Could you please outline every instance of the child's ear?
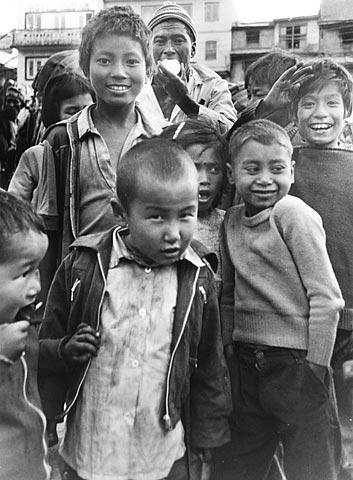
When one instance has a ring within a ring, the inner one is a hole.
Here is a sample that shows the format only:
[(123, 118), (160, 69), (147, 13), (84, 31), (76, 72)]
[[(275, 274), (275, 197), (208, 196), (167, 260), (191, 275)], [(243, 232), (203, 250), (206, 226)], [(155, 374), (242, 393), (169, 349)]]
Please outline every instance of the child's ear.
[(231, 184), (235, 184), (234, 174), (233, 173), (233, 169), (230, 163), (228, 163), (226, 164), (227, 174), (228, 182)]
[(117, 219), (122, 220), (127, 224), (127, 213), (121, 202), (118, 197), (113, 197), (110, 202), (113, 210), (114, 215)]
[(294, 170), (295, 165), (295, 161), (291, 161), (291, 183), (292, 185), (295, 181)]

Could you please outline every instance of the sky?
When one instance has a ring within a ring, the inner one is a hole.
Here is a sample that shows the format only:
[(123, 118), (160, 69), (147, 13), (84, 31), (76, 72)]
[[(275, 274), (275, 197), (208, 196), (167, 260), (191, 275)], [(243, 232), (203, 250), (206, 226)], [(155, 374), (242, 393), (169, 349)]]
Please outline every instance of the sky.
[[(278, 18), (306, 15), (314, 15), (318, 13), (320, 4), (320, 0), (233, 0), (238, 16), (238, 21), (246, 23), (268, 21)], [(2, 11), (0, 17), (0, 36), (17, 27), (18, 15), (18, 9), (22, 0), (2, 0)], [(57, 5), (61, 0), (46, 0), (46, 4), (52, 1)]]

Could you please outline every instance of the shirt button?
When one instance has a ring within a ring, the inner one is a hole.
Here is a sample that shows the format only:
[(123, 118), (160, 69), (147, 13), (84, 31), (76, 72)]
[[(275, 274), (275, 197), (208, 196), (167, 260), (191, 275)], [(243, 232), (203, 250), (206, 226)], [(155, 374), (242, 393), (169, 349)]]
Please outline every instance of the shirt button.
[(149, 274), (150, 272), (151, 274), (151, 268), (147, 267), (145, 269), (145, 273)]
[(133, 360), (131, 364), (133, 368), (137, 368), (139, 365), (139, 364), (138, 360)]
[(263, 359), (264, 357), (264, 352), (262, 351), (260, 351), (256, 353), (256, 358), (259, 359)]
[(140, 317), (144, 317), (146, 314), (146, 310), (144, 308), (140, 308), (139, 311), (139, 315)]

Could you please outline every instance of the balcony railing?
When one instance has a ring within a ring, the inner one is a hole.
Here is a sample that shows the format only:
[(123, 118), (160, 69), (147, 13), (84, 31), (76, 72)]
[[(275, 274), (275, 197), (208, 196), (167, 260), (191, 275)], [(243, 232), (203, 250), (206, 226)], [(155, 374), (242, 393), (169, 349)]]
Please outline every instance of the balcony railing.
[(12, 47), (16, 48), (20, 47), (45, 46), (55, 45), (66, 46), (78, 46), (80, 43), (82, 29), (76, 28), (78, 29), (54, 29), (32, 30), (14, 30), (13, 37)]

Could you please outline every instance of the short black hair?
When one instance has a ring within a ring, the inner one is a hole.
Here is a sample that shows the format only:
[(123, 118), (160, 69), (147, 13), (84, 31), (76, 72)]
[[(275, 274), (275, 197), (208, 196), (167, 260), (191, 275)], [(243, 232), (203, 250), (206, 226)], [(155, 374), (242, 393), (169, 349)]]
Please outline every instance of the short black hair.
[(31, 231), (45, 234), (45, 228), (42, 220), (33, 210), (29, 203), (21, 199), (15, 195), (0, 189), (0, 264), (4, 264), (9, 257), (9, 252), (11, 249), (11, 237), (17, 233), (21, 232), (25, 233)]
[(260, 119), (247, 122), (238, 128), (234, 130), (229, 139), (229, 152), (232, 164), (234, 163), (241, 149), (248, 141), (252, 140), (264, 145), (271, 145), (276, 144), (282, 146), (287, 150), (290, 157), (292, 156), (293, 149), (290, 138), (284, 128), (270, 120)]
[(138, 196), (138, 190), (139, 182), (151, 177), (158, 182), (171, 182), (176, 181), (186, 175), (195, 174), (196, 185), (198, 176), (196, 168), (188, 153), (179, 145), (176, 142), (158, 137), (146, 139), (132, 147), (120, 160), (117, 169), (117, 174), (116, 189), (117, 195), (124, 209), (128, 212), (131, 202)]
[(92, 17), (83, 29), (81, 42), (79, 48), (79, 63), (82, 70), (87, 77), (89, 77), (89, 67), (93, 45), (97, 37), (112, 35), (127, 36), (140, 43), (145, 57), (147, 71), (151, 69), (152, 61), (150, 43), (151, 32), (147, 27), (140, 16), (129, 6), (114, 6), (110, 8), (102, 10)]
[(329, 58), (325, 57), (306, 62), (302, 68), (311, 66), (312, 70), (310, 77), (303, 81), (299, 90), (294, 90), (290, 94), (290, 104), (291, 114), (294, 120), (296, 119), (299, 101), (305, 95), (313, 91), (321, 88), (331, 82), (336, 83), (341, 94), (345, 110), (345, 116), (348, 117), (352, 115), (353, 89), (353, 81), (349, 72), (341, 65)]
[(257, 60), (250, 64), (245, 73), (245, 89), (249, 89), (249, 83), (254, 82), (258, 85), (267, 85), (271, 88), (273, 85), (284, 72), (299, 62), (299, 57), (285, 51), (278, 49), (258, 58)]
[(185, 150), (195, 145), (203, 145), (205, 150), (212, 149), (215, 153), (220, 161), (223, 176), (222, 191), (215, 199), (214, 206), (218, 205), (222, 194), (228, 183), (227, 180), (227, 162), (229, 164), (228, 143), (224, 136), (219, 132), (216, 123), (205, 117), (199, 117), (195, 118), (189, 118), (182, 122), (165, 127), (161, 135), (162, 138), (171, 139), (180, 144)]
[(46, 128), (55, 123), (60, 121), (59, 115), (61, 102), (78, 95), (85, 94), (90, 94), (94, 100), (95, 94), (89, 81), (84, 77), (75, 72), (68, 72), (52, 77), (46, 84), (42, 100), (42, 119), (43, 123)]

